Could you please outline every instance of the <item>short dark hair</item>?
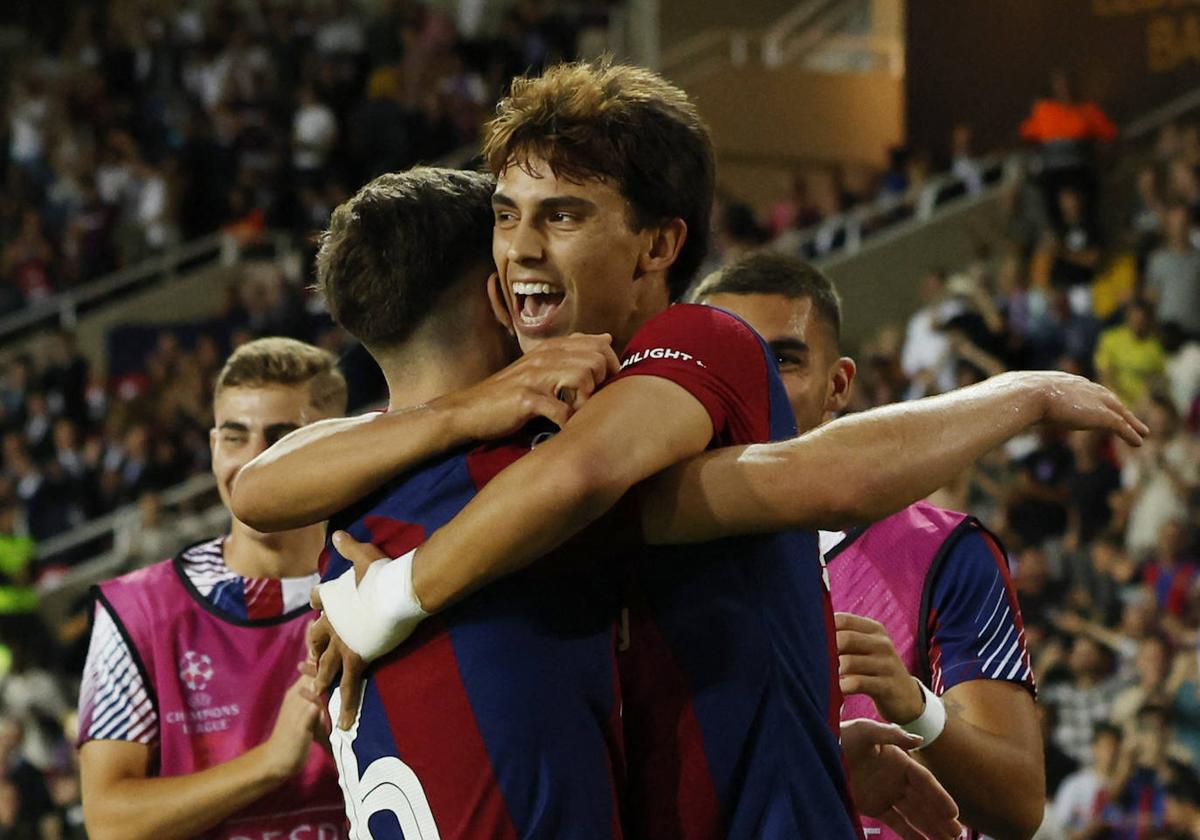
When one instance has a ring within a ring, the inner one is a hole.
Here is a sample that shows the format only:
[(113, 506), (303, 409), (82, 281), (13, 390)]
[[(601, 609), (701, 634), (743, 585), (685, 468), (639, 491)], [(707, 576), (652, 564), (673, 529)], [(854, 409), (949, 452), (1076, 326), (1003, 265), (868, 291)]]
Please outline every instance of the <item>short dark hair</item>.
[(1093, 729), (1092, 738), (1093, 743), (1104, 736), (1112, 737), (1118, 741), (1122, 741), (1124, 737), (1124, 733), (1122, 729), (1115, 724), (1108, 721), (1102, 721), (1095, 724)]
[(793, 299), (807, 298), (812, 301), (815, 309), (833, 328), (835, 336), (840, 342), (841, 328), (841, 299), (832, 282), (819, 268), (808, 262), (787, 254), (769, 251), (757, 251), (744, 256), (702, 281), (691, 296), (697, 302), (715, 294), (763, 294), (778, 295)]
[(493, 216), (490, 201), (496, 180), (486, 173), (418, 167), (405, 172), (384, 174), (371, 181), (333, 212), (328, 229), (321, 236), (316, 262), (317, 287), (324, 296), (334, 319), (369, 348), (386, 350), (402, 343), (433, 309), (441, 297), (466, 270), (479, 263), (490, 265)]
[(539, 76), (514, 78), (509, 95), (499, 103), (482, 152), (490, 170), (499, 176), (511, 165), (525, 166), (532, 156), (544, 159), (556, 176), (579, 183), (592, 179), (610, 178), (632, 207), (631, 227), (638, 231), (680, 217), (687, 226), (687, 238), (667, 278), (672, 300), (681, 297), (707, 253), (715, 184), (715, 158), (710, 132), (686, 93), (653, 71), (603, 60), (596, 63), (581, 62), (555, 65)]

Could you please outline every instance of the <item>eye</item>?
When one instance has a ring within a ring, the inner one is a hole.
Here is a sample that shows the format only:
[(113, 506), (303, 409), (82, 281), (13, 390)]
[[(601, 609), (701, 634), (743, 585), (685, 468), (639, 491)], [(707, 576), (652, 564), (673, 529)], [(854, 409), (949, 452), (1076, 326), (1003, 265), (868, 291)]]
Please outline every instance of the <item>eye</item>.
[(222, 442), (232, 446), (242, 445), (246, 442), (247, 436), (243, 434), (226, 432), (222, 436)]
[(577, 216), (571, 213), (561, 211), (557, 211), (550, 214), (549, 218), (552, 223), (560, 224), (561, 223), (569, 223), (577, 221)]
[(512, 211), (506, 210), (495, 210), (495, 224), (499, 226), (510, 225), (516, 221), (516, 215)]
[(776, 355), (777, 365), (781, 368), (797, 368), (803, 366), (804, 360), (798, 355), (790, 353), (780, 353)]

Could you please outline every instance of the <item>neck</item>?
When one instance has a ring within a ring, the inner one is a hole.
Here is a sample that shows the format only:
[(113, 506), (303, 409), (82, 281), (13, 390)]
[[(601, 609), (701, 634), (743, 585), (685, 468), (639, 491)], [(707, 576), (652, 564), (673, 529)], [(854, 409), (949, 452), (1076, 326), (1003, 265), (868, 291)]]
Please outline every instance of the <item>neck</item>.
[(430, 402), (442, 396), (476, 384), (483, 378), (473, 367), (447, 364), (446, 360), (420, 359), (402, 363), (390, 363), (381, 365), (390, 395), (389, 410), (396, 411)]
[(243, 577), (276, 579), (305, 576), (317, 572), (319, 556), (324, 546), (324, 525), (318, 525), (272, 534), (257, 532), (235, 518), (224, 546), (224, 561), (229, 568)]

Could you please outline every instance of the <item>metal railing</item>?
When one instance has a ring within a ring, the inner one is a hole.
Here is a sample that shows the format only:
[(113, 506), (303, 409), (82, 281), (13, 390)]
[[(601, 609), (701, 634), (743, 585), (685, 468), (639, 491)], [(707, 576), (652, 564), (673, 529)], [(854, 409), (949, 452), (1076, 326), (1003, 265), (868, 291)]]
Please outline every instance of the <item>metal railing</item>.
[(1023, 166), (1020, 155), (990, 155), (980, 160), (982, 191), (973, 194), (966, 179), (952, 172), (941, 173), (902, 195), (886, 195), (825, 219), (810, 227), (783, 233), (767, 245), (771, 249), (818, 259), (836, 255), (852, 256), (862, 248), (864, 241), (898, 226), (928, 221), (944, 207), (999, 189), (1021, 177)]
[[(35, 562), (39, 568), (52, 570), (39, 585), (39, 612), (51, 627), (66, 617), (91, 585), (128, 570), (132, 558), (126, 548), (143, 524), (137, 504), (131, 504), (92, 520), (68, 532), (38, 544), (35, 550)], [(163, 518), (181, 515), (183, 509), (207, 502), (204, 518), (215, 520), (224, 507), (217, 500), (215, 480), (211, 474), (202, 474), (189, 479), (160, 493)]]
[(19, 311), (0, 319), (0, 345), (35, 331), (54, 327), (73, 328), (81, 314), (121, 298), (134, 291), (174, 279), (181, 271), (224, 258), (228, 261), (231, 247), (236, 251), (236, 242), (226, 234), (215, 233), (168, 249), (161, 254), (150, 257), (135, 265), (77, 287), (34, 302)]

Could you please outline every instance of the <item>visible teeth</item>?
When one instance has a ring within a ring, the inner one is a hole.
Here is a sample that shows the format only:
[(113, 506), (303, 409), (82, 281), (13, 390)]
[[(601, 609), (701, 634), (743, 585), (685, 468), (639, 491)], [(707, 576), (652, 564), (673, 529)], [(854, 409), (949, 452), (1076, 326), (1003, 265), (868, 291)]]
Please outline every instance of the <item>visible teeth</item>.
[(559, 292), (547, 283), (527, 282), (514, 282), (512, 285), (513, 292), (518, 295), (553, 294)]

